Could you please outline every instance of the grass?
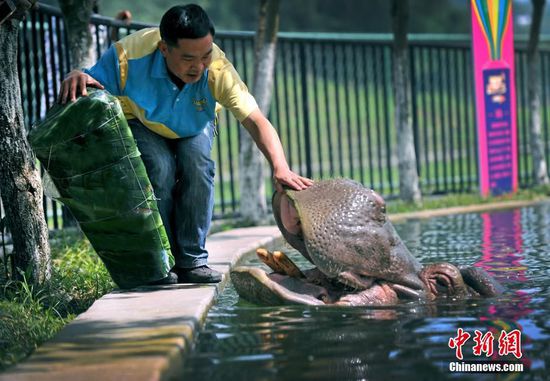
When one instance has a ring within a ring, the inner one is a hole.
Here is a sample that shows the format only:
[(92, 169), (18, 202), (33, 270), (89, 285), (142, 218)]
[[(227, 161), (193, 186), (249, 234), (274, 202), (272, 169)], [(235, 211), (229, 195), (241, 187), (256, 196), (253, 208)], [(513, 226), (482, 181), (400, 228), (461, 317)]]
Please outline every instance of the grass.
[[(58, 315), (51, 309), (45, 308), (32, 294), (29, 294), (22, 300), (13, 299), (9, 300), (0, 300), (0, 371), (11, 365), (19, 361), (28, 355), (41, 343), (49, 339), (65, 325), (71, 318), (63, 318)], [(20, 292), (18, 296), (22, 296)]]
[(426, 210), (430, 210), (463, 206), (486, 204), (504, 201), (524, 201), (535, 200), (550, 197), (550, 185), (544, 185), (525, 189), (521, 189), (515, 194), (509, 194), (498, 196), (483, 197), (477, 193), (451, 194), (443, 196), (433, 196), (423, 198), (421, 204), (407, 203), (400, 200), (394, 200), (387, 202), (387, 210), (389, 214), (403, 213)]
[(5, 281), (0, 290), (0, 371), (26, 357), (43, 342), (51, 338), (78, 314), (86, 310), (96, 299), (112, 290), (114, 286), (106, 269), (89, 244), (79, 233), (61, 233), (57, 239), (52, 242), (52, 278), (48, 283), (38, 286), (32, 285), (25, 281)]

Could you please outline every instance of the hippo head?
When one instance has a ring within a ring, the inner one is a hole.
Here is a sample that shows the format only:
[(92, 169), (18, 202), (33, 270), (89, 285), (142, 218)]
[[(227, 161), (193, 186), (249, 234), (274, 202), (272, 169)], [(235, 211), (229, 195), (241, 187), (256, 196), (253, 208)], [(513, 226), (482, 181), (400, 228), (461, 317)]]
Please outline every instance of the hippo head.
[(425, 288), (419, 277), (421, 265), (409, 252), (395, 231), (392, 224), (387, 220), (385, 202), (378, 194), (356, 182), (344, 179), (319, 181), (306, 190), (301, 192), (288, 190), (284, 193), (276, 193), (273, 198), (273, 212), (279, 228), (287, 242), (318, 267), (318, 269), (329, 277), (339, 277), (351, 286), (360, 286), (360, 283), (370, 284), (372, 279), (385, 279), (409, 289), (411, 293), (419, 293)]
[[(387, 218), (384, 199), (375, 192), (354, 181), (345, 179), (335, 179), (316, 182), (304, 191), (287, 190), (273, 195), (273, 212), (278, 226), (287, 242), (317, 267), (302, 273), (283, 253), (270, 253), (264, 250), (257, 252), (261, 259), (276, 272), (258, 280), (258, 268), (251, 274), (249, 268), (235, 268), (231, 275), (238, 292), (245, 298), (258, 302), (258, 284), (272, 294), (278, 294), (283, 301), (303, 302), (304, 295), (308, 295), (324, 303), (354, 304), (392, 304), (402, 297), (431, 298), (441, 294), (460, 295), (470, 295), (480, 288), (482, 293), (491, 294), (494, 290), (485, 291), (487, 285), (495, 284), (489, 276), (480, 269), (463, 269), (464, 274), (473, 282), (474, 286), (468, 286), (464, 281), (461, 270), (450, 264), (422, 266), (410, 253)], [(248, 292), (251, 287), (257, 287), (253, 296)], [(270, 281), (279, 287), (271, 287)], [(309, 299), (310, 304), (318, 304)]]

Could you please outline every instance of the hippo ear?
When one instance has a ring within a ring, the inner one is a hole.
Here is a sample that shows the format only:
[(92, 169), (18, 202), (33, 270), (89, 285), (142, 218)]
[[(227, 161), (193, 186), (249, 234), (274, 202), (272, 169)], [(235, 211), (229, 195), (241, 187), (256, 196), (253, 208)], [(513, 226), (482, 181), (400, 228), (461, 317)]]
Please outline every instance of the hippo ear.
[(481, 268), (470, 266), (466, 266), (464, 267), (460, 267), (460, 271), (465, 283), (481, 296), (486, 297), (490, 297), (500, 295), (505, 292), (505, 288), (494, 278)]

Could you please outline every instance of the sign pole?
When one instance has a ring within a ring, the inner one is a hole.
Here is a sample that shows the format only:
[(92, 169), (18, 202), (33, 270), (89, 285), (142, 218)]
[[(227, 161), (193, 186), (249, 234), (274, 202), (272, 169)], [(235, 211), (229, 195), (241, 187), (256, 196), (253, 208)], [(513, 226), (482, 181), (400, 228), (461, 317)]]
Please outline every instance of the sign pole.
[(514, 61), (512, 0), (471, 0), (472, 46), (476, 107), (476, 116), (478, 140), (480, 192), (483, 196), (517, 192), (518, 183), (515, 72)]

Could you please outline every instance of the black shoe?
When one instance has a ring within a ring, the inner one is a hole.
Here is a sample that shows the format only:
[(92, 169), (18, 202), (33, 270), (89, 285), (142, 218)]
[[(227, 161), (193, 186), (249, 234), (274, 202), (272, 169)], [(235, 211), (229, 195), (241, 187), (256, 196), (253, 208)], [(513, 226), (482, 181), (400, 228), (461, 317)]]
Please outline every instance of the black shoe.
[(146, 284), (150, 286), (162, 285), (166, 285), (177, 284), (178, 282), (178, 276), (175, 272), (170, 271), (166, 277), (159, 280), (153, 281)]
[(221, 281), (222, 277), (221, 273), (217, 271), (212, 269), (205, 265), (194, 268), (187, 269), (183, 268), (173, 268), (172, 271), (176, 273), (178, 277), (178, 283), (217, 283)]

